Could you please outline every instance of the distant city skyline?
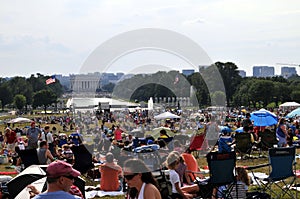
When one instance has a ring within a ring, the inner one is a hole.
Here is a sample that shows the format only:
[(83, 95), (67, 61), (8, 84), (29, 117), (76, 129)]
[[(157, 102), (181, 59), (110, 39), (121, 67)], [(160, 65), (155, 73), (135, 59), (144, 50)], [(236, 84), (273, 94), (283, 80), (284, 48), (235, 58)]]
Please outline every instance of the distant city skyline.
[[(288, 0), (280, 0), (276, 1), (270, 0), (261, 1), (257, 0), (214, 0), (210, 1), (204, 0), (191, 0), (139, 1), (135, 0), (117, 1), (102, 0), (76, 1), (61, 0), (57, 1), (20, 1), (16, 2), (2, 0), (0, 10), (0, 59), (1, 77), (28, 76), (38, 73), (48, 75), (59, 74), (66, 75), (79, 73), (82, 66), (94, 50), (100, 45), (117, 35), (130, 31), (145, 28), (153, 28), (170, 30), (183, 35), (197, 43), (206, 52), (212, 63), (217, 62), (232, 62), (236, 64), (239, 70), (245, 70), (248, 77), (253, 75), (252, 66), (274, 66), (276, 75), (281, 74), (281, 67), (290, 65), (280, 65), (276, 63), (299, 65), (300, 28), (298, 20), (300, 16), (300, 1)], [(119, 59), (113, 60), (106, 72), (120, 72), (129, 73), (133, 71), (147, 71), (150, 65), (156, 66), (155, 70), (163, 68), (170, 68), (181, 71), (192, 67), (178, 56), (171, 55), (165, 52), (135, 51)], [(295, 66), (298, 74), (300, 74), (300, 67)]]

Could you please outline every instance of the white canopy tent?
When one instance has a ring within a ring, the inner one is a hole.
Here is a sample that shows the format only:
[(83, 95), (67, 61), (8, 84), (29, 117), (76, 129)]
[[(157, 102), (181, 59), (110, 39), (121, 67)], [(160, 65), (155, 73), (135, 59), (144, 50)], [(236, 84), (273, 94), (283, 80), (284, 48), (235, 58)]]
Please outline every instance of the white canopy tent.
[(280, 105), (278, 106), (281, 107), (300, 107), (300, 104), (296, 102), (286, 102)]
[(154, 116), (154, 119), (160, 120), (163, 119), (171, 119), (182, 118), (180, 116), (173, 114), (169, 112), (166, 112), (162, 113), (156, 116)]

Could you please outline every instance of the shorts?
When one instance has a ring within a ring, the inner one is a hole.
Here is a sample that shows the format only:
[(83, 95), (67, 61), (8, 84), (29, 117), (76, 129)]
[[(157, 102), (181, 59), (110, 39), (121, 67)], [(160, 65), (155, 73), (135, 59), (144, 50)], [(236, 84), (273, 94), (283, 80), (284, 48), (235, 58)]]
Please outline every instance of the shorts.
[(15, 143), (9, 144), (8, 142), (7, 146), (7, 150), (10, 151), (15, 151)]

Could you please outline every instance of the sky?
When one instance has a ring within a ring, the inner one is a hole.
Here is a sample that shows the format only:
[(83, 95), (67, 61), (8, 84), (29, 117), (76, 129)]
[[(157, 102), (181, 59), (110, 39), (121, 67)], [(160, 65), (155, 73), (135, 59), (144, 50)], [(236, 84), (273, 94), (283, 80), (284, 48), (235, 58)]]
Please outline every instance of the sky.
[[(28, 77), (32, 74), (40, 73), (46, 75), (60, 74), (65, 75), (82, 73), (83, 66), (94, 51), (111, 39), (128, 32), (148, 28), (167, 30), (186, 37), (200, 46), (210, 59), (212, 63), (218, 61), (235, 63), (240, 70), (245, 70), (248, 76), (252, 76), (252, 66), (275, 66), (275, 74), (280, 74), (280, 63), (285, 63), (292, 67), (300, 64), (299, 48), (300, 44), (300, 1), (296, 0), (186, 0), (153, 0), (149, 1), (141, 0), (91, 0), (87, 1), (81, 0), (31, 0), (27, 1), (9, 0), (0, 0), (0, 61), (1, 77), (24, 76)], [(104, 68), (104, 72), (129, 72), (141, 68), (146, 71), (152, 63), (160, 68), (168, 67), (177, 70), (192, 68), (190, 63), (179, 55), (159, 50), (143, 48), (123, 55), (112, 60), (110, 66), (97, 66), (98, 62), (93, 62), (95, 69)], [(96, 55), (100, 59), (104, 59), (106, 55), (105, 49)], [(182, 42), (174, 40), (172, 45), (180, 48)], [(119, 43), (115, 48), (121, 48), (123, 44)], [(299, 75), (300, 67), (295, 66)], [(134, 40), (130, 37), (129, 44)]]

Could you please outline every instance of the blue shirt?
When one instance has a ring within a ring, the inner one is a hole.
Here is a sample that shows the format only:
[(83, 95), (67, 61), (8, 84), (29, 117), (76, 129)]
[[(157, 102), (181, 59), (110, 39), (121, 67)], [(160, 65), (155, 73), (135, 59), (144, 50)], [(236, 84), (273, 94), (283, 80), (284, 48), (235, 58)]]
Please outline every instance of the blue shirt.
[(78, 196), (72, 195), (64, 191), (58, 191), (54, 192), (48, 192), (39, 194), (32, 199), (51, 199), (55, 198), (60, 199), (82, 199)]

